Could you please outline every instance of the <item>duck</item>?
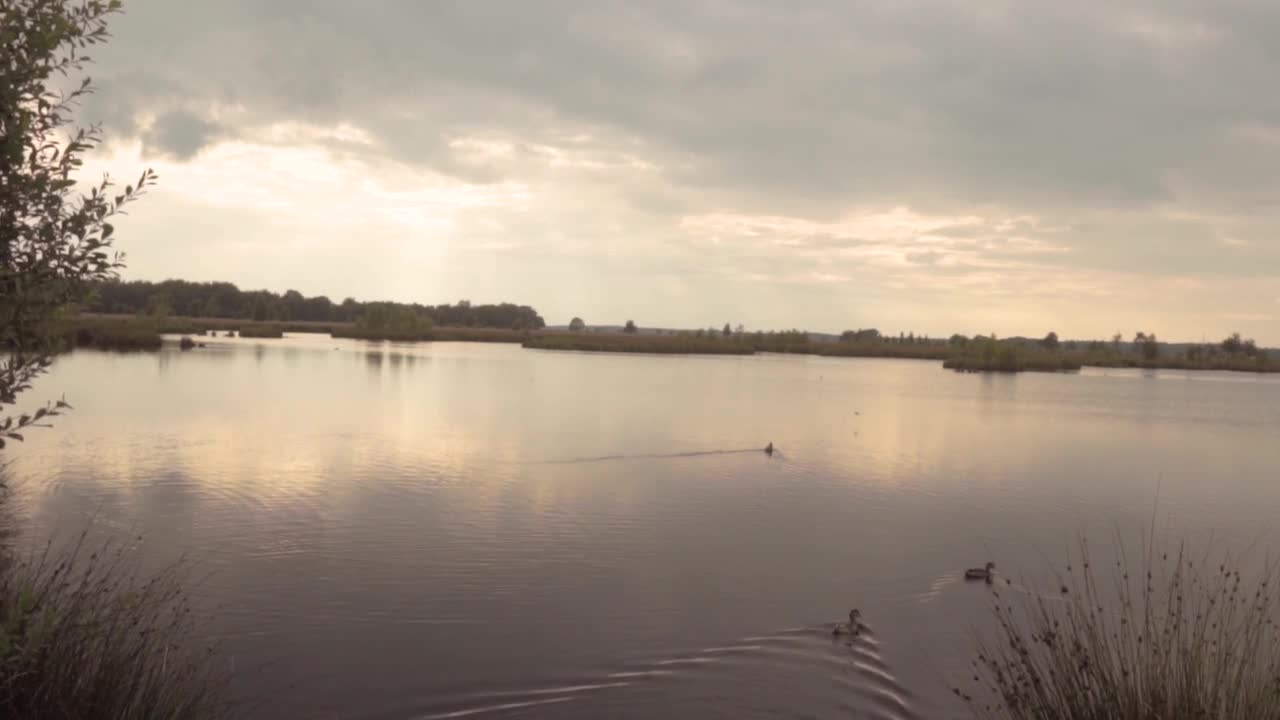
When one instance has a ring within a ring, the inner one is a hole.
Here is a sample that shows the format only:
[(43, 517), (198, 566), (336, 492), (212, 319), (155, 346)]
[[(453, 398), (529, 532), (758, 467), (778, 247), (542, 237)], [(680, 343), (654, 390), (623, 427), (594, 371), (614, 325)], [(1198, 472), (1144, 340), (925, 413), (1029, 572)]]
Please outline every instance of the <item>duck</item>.
[(970, 568), (965, 571), (964, 576), (966, 580), (982, 580), (991, 583), (994, 577), (995, 562), (987, 562), (984, 568)]
[(832, 631), (833, 636), (847, 635), (852, 636), (857, 636), (866, 627), (860, 620), (861, 614), (859, 610), (855, 608), (850, 610), (848, 623), (840, 623), (835, 626)]
[(774, 452), (774, 446), (771, 441), (764, 449), (765, 454), (771, 456)]

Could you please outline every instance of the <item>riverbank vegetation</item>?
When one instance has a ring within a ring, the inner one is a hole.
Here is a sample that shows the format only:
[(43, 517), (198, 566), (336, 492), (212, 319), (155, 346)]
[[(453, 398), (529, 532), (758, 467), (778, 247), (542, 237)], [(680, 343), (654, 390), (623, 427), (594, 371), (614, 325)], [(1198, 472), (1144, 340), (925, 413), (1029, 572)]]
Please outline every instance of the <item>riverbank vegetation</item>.
[(285, 333), (321, 333), (337, 338), (401, 342), (437, 341), (519, 343), (528, 348), (598, 352), (692, 354), (749, 354), (765, 352), (844, 357), (891, 358), (942, 361), (945, 368), (971, 372), (1075, 371), (1083, 367), (1280, 372), (1280, 358), (1235, 333), (1219, 343), (1172, 345), (1157, 342), (1154, 335), (1139, 332), (1133, 341), (1059, 341), (1053, 332), (1042, 339), (951, 336), (947, 340), (911, 334), (883, 335), (874, 330), (847, 331), (838, 337), (816, 335), (800, 330), (746, 332), (742, 329), (659, 330), (561, 331), (475, 326), (443, 326), (435, 324), (428, 314), (397, 303), (368, 303), (356, 322), (326, 322), (312, 321), (262, 322), (230, 318), (206, 318), (159, 315), (126, 316), (83, 313), (62, 320), (61, 333), (69, 346), (122, 350), (159, 349), (161, 334), (196, 335), (235, 333), (247, 338), (280, 338)]
[(315, 323), (357, 323), (365, 314), (393, 309), (422, 317), (436, 325), (531, 330), (546, 327), (543, 319), (531, 306), (508, 303), (492, 304), (473, 304), (465, 299), (454, 304), (426, 305), (417, 303), (363, 302), (348, 298), (336, 303), (325, 296), (308, 297), (293, 289), (280, 294), (265, 290), (246, 291), (229, 282), (193, 282), (181, 280), (168, 280), (161, 282), (107, 280), (94, 281), (89, 287), (90, 293), (83, 307), (86, 312), (106, 314), (162, 315), (285, 323), (299, 321)]
[(1280, 719), (1280, 628), (1273, 619), (1279, 609), (1276, 566), (1271, 563), (1252, 573), (1230, 557), (1190, 553), (1182, 546), (1165, 555), (1146, 550), (1140, 565), (1131, 568), (1123, 557), (1108, 571), (1091, 564), (1088, 546), (1082, 542), (1078, 553), (1045, 593), (1016, 596), (996, 584), (993, 603), (997, 629), (993, 637), (981, 638), (972, 691), (955, 689), (979, 717), (991, 720), (1097, 720), (1151, 720), (1159, 718), (1219, 718)]
[(593, 352), (666, 354), (701, 354), (746, 355), (754, 353), (753, 349), (747, 345), (723, 341), (717, 338), (699, 338), (688, 334), (678, 335), (649, 335), (601, 333), (588, 334), (561, 333), (533, 335), (523, 342), (523, 347), (530, 349)]
[(178, 564), (142, 579), (135, 574), (130, 551), (109, 546), (90, 553), (82, 541), (65, 552), (52, 551), (24, 560), (6, 559), (0, 575), (0, 717), (31, 720), (43, 718), (202, 719), (232, 717), (231, 708), (225, 700), (228, 675), (213, 659), (217, 647), (193, 641), (199, 629), (186, 592), (184, 565)]
[(1012, 373), (1028, 371), (1053, 372), (1080, 370), (1082, 363), (1076, 354), (1067, 353), (1055, 348), (1037, 347), (1011, 342), (1001, 342), (993, 338), (981, 338), (965, 342), (952, 349), (943, 364), (944, 368), (967, 372), (997, 372)]

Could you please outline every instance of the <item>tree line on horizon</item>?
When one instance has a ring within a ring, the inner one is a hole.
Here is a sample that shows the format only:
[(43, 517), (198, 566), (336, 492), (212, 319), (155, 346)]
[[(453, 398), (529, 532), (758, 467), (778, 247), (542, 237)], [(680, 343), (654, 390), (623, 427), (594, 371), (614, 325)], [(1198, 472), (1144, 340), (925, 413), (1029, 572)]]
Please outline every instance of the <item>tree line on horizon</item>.
[(431, 305), (382, 301), (358, 301), (350, 297), (336, 303), (325, 296), (308, 297), (293, 289), (280, 294), (266, 290), (242, 290), (230, 282), (194, 282), (182, 280), (168, 280), (160, 282), (107, 280), (91, 284), (88, 299), (80, 306), (83, 311), (96, 313), (240, 319), (273, 322), (297, 321), (358, 323), (363, 319), (391, 315), (417, 318), (438, 326), (496, 328), (522, 330), (535, 330), (545, 327), (545, 321), (531, 306), (510, 303), (476, 304), (463, 300), (453, 304)]

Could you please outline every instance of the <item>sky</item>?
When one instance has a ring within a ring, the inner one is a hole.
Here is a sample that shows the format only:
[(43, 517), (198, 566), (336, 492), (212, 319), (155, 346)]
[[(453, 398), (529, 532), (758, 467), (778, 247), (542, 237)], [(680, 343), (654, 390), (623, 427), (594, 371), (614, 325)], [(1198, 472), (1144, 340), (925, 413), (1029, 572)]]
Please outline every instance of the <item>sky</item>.
[(98, 90), (82, 108), (82, 119), (101, 123), (108, 139), (87, 169), (129, 179), (151, 166), (161, 181), (117, 228), (129, 279), (228, 280), (244, 288), (433, 303), (511, 301), (535, 306), (552, 325), (580, 315), (589, 323), (674, 327), (737, 325), (829, 331), (866, 327), (936, 335), (987, 333), (1093, 338), (1145, 330), (1167, 340), (1217, 340), (1233, 330), (1280, 345), (1280, 8), (1272, 0), (1056, 2), (856, 0), (446, 1), (380, 0), (128, 0), (91, 72)]

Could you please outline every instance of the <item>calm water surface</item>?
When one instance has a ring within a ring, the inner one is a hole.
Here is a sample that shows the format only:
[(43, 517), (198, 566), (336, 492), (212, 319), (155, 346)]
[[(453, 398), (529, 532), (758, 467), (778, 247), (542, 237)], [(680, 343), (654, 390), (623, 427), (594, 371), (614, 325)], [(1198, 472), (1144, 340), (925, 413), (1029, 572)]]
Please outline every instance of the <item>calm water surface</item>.
[[(1164, 532), (1270, 544), (1280, 512), (1280, 381), (1250, 375), (1116, 372), (998, 377), (946, 373), (934, 362), (772, 356), (714, 358), (589, 355), (472, 344), (378, 345), (300, 336), (275, 341), (219, 340), (204, 350), (127, 355), (80, 352), (61, 359), (36, 391), (66, 394), (77, 410), (12, 453), (10, 512), (30, 540), (76, 534), (92, 521), (96, 533), (141, 533), (148, 563), (191, 553), (212, 575), (198, 590), (238, 672), (236, 691), (256, 700), (260, 717), (360, 718), (537, 717), (827, 717), (908, 718), (964, 717), (947, 687), (965, 682), (974, 634), (986, 624), (987, 590), (958, 580), (961, 569), (993, 559), (1008, 576), (1033, 577), (1081, 532), (1108, 537), (1149, 523), (1154, 508)], [(832, 641), (828, 629), (856, 605), (872, 630), (852, 644)], [(780, 451), (771, 458), (758, 450), (771, 440)]]

